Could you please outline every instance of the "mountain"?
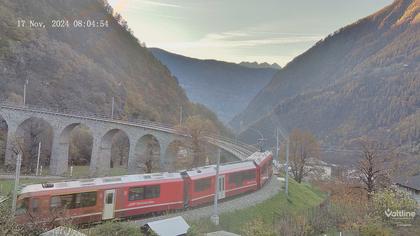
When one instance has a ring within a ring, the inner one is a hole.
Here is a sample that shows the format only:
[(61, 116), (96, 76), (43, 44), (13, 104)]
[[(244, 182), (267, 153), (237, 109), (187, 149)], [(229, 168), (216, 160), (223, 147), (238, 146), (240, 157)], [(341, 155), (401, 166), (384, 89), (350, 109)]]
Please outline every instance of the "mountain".
[(298, 128), (312, 130), (325, 145), (349, 146), (354, 139), (363, 136), (372, 136), (384, 141), (396, 144), (408, 151), (420, 151), (420, 0), (397, 0), (387, 7), (374, 14), (360, 20), (335, 32), (319, 42), (310, 49), (285, 66), (273, 79), (250, 103), (244, 112), (234, 118), (230, 125), (239, 129), (242, 122), (241, 138), (254, 143), (258, 135), (249, 128), (258, 129), (268, 137), (273, 137), (273, 127), (281, 125), (286, 129)]
[(280, 70), (281, 68), (281, 66), (276, 63), (271, 64), (264, 62), (265, 63), (251, 62), (240, 62), (239, 65), (244, 66), (250, 68), (270, 68)]
[(215, 112), (225, 124), (237, 114), (245, 108), (250, 100), (270, 81), (277, 70), (270, 68), (249, 68), (236, 64), (213, 60), (203, 60), (187, 57), (169, 52), (156, 48), (148, 49), (164, 64), (169, 68), (172, 73), (178, 80), (180, 84), (185, 90), (190, 100), (203, 104)]
[[(112, 97), (115, 97), (116, 117), (146, 119), (170, 123), (177, 123), (180, 104), (184, 107), (184, 116), (200, 111), (212, 115), (212, 119), (217, 121), (216, 117), (203, 107), (190, 103), (184, 91), (166, 67), (159, 62), (132, 34), (125, 21), (103, 0), (1, 0), (0, 8), (0, 100), (22, 102), (24, 82), (28, 80), (27, 104), (67, 110), (110, 114)], [(29, 20), (45, 23), (45, 27), (35, 27)], [(27, 21), (24, 26), (22, 20)]]

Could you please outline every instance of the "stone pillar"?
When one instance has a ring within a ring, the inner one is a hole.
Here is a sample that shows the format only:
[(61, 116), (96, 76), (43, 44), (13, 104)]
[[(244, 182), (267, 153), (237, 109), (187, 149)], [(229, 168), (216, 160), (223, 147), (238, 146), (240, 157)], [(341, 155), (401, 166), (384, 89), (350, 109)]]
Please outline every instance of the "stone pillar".
[(91, 158), (90, 165), (90, 176), (104, 176), (108, 175), (110, 170), (111, 152), (111, 143), (110, 145), (102, 144), (102, 135), (93, 133), (93, 142)]
[(160, 145), (160, 162), (161, 172), (168, 171), (166, 172), (173, 171), (174, 169), (173, 160), (172, 160), (166, 156), (168, 147), (169, 147), (169, 143), (163, 142), (161, 142)]
[(54, 130), (54, 133), (52, 143), (52, 148), (50, 164), (50, 174), (53, 175), (61, 175), (65, 174), (68, 170), (69, 148), (69, 140), (62, 140), (61, 136), (61, 132), (56, 132), (59, 130)]
[(5, 155), (5, 163), (4, 163), (6, 166), (13, 167), (16, 165), (16, 154), (13, 152), (19, 148), (16, 145), (16, 136), (18, 125), (12, 122), (8, 122), (8, 129), (6, 146)]
[(144, 172), (143, 168), (140, 165), (138, 154), (137, 152), (136, 154), (137, 143), (138, 139), (137, 138), (129, 137), (130, 146), (129, 151), (128, 166), (128, 170), (129, 174), (140, 174)]

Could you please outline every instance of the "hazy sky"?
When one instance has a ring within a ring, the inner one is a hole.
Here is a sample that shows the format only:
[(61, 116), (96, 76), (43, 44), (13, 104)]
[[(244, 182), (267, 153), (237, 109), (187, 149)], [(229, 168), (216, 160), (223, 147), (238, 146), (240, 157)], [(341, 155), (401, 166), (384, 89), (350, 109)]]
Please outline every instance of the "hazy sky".
[(392, 0), (261, 0), (137, 0), (108, 0), (111, 4), (128, 22), (137, 37), (149, 47), (158, 47), (173, 52), (196, 58), (213, 59), (236, 62), (245, 61), (276, 62), (283, 66), (292, 59), (309, 48), (320, 39), (340, 28), (374, 12), (391, 3)]

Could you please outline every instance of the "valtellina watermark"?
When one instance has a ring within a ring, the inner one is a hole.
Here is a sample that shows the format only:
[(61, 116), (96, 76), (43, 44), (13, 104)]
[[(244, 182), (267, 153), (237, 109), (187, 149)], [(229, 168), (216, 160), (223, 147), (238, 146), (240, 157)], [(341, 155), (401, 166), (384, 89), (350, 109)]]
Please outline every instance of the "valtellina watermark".
[(384, 212), (386, 217), (395, 224), (400, 227), (407, 227), (412, 226), (412, 222), (416, 216), (416, 212), (415, 211), (397, 210), (390, 210), (389, 208)]
[(414, 211), (399, 210), (395, 210), (393, 211), (388, 208), (389, 209), (385, 210), (385, 214), (388, 218), (404, 220), (402, 219), (414, 219), (416, 215), (416, 212)]

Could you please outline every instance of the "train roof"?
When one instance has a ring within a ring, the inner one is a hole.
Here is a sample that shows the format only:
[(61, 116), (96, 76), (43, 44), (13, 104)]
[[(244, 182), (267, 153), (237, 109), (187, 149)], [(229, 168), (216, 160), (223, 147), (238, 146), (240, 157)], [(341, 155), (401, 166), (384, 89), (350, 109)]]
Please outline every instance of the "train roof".
[[(219, 173), (224, 174), (235, 171), (247, 170), (251, 169), (255, 169), (256, 167), (252, 161), (240, 161), (242, 162), (229, 163), (220, 165)], [(195, 179), (197, 178), (211, 176), (216, 174), (216, 165), (211, 165), (207, 166), (195, 168), (191, 170), (187, 170), (186, 172), (190, 178)]]
[(181, 174), (177, 173), (170, 173), (166, 172), (164, 173), (141, 174), (133, 175), (129, 175), (108, 177), (74, 180), (54, 183), (42, 184), (35, 184), (31, 185), (23, 186), (19, 192), (21, 194), (35, 192), (47, 191), (56, 190), (60, 190), (76, 188), (91, 187), (95, 187), (107, 185), (130, 183), (143, 182), (148, 181), (171, 180), (182, 180)]
[(264, 151), (266, 152), (256, 152), (252, 154), (252, 155), (247, 158), (247, 160), (249, 160), (256, 161), (254, 162), (258, 165), (266, 159), (267, 157), (272, 155), (273, 154), (269, 151)]

